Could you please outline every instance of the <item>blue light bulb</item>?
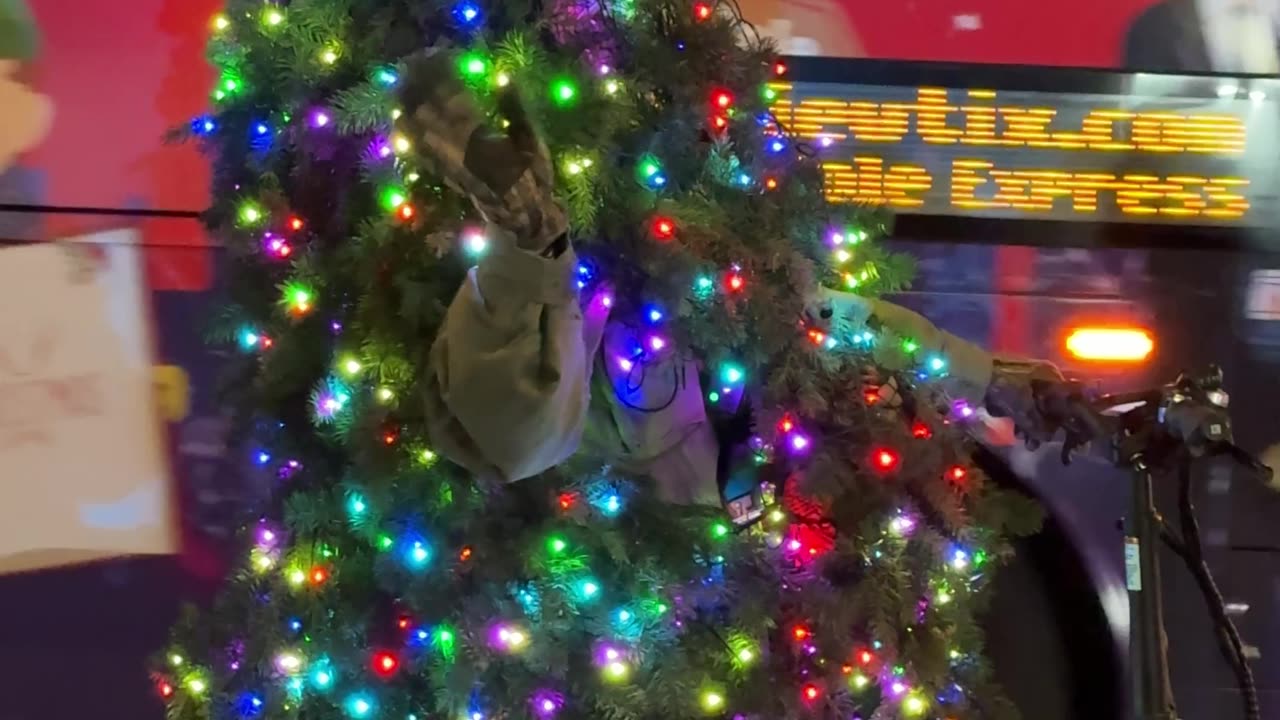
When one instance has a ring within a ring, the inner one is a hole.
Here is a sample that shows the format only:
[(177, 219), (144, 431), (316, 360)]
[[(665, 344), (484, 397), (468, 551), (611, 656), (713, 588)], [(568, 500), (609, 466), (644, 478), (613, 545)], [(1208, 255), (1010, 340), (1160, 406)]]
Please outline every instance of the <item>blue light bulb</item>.
[(348, 697), (345, 703), (346, 711), (349, 716), (358, 720), (364, 718), (369, 717), (373, 711), (374, 707), (372, 700), (366, 694), (356, 694)]
[(481, 12), (478, 6), (471, 2), (462, 2), (455, 6), (454, 11), (454, 15), (464, 24), (470, 25), (477, 22), (480, 18)]

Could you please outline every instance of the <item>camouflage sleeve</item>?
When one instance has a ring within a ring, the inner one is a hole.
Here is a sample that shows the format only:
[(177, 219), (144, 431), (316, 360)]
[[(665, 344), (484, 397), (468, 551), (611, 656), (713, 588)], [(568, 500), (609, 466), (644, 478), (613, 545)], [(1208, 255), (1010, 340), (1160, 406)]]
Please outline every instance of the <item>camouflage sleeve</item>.
[(936, 355), (946, 360), (946, 375), (942, 380), (943, 388), (951, 397), (964, 399), (976, 405), (982, 402), (991, 383), (996, 357), (980, 346), (939, 328), (919, 313), (887, 301), (827, 289), (823, 289), (810, 304), (810, 321), (820, 326), (851, 332), (866, 328), (881, 328), (896, 336), (913, 341), (918, 346), (921, 357)]

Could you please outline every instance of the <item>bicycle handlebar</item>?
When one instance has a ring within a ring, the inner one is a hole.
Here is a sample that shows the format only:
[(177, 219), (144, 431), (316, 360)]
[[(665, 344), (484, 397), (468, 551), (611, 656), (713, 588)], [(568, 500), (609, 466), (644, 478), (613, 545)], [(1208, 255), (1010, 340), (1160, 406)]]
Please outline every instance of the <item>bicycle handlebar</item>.
[(1090, 399), (1079, 383), (1047, 384), (1040, 387), (1038, 402), (1042, 414), (1065, 431), (1067, 437), (1063, 447), (1063, 460), (1067, 463), (1076, 449), (1095, 440), (1109, 437), (1118, 462), (1151, 461), (1171, 452), (1186, 449), (1192, 456), (1225, 455), (1257, 474), (1262, 481), (1269, 482), (1273, 473), (1271, 468), (1234, 443), (1227, 407), (1229, 397), (1222, 387), (1222, 372), (1213, 366), (1202, 376), (1194, 377), (1184, 373), (1168, 385), (1134, 392), (1104, 395)]

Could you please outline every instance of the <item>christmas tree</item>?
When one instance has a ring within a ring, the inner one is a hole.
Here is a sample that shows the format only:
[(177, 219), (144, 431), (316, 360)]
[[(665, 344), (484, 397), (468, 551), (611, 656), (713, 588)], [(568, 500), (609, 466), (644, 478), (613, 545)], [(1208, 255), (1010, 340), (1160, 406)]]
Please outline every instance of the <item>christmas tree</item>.
[(830, 204), (823, 193), (820, 132), (788, 129), (772, 106), (787, 87), (786, 66), (728, 3), (645, 0), (438, 3), (391, 0), (234, 0), (212, 21), (211, 58), (221, 73), (210, 112), (182, 132), (204, 145), (216, 168), (209, 225), (228, 248), (228, 303), (213, 339), (239, 346), (225, 390), (276, 483), (273, 501), (246, 520), (244, 560), (212, 607), (183, 618), (154, 673), (171, 718), (394, 718), (997, 717), (1006, 709), (985, 665), (977, 619), (992, 569), (1008, 554), (1010, 537), (1034, 530), (1039, 518), (1029, 501), (993, 487), (971, 463), (960, 355), (973, 353), (903, 310), (868, 315), (875, 295), (904, 287), (912, 266), (877, 243), (888, 222), (878, 210)]

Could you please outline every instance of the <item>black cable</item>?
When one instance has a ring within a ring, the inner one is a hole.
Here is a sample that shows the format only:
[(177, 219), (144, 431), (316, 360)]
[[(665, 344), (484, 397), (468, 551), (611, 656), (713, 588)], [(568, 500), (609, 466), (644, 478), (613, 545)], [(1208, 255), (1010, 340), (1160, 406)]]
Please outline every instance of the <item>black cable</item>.
[(147, 218), (168, 218), (199, 219), (202, 215), (201, 211), (183, 210), (149, 209), (44, 205), (30, 204), (0, 203), (0, 212), (31, 214), (94, 215)]
[(1261, 715), (1255, 682), (1245, 654), (1243, 642), (1235, 625), (1226, 612), (1224, 600), (1203, 557), (1203, 548), (1191, 493), (1191, 465), (1189, 457), (1185, 453), (1179, 464), (1179, 509), (1182, 528), (1184, 554), (1180, 554), (1195, 578), (1213, 619), (1223, 653), (1235, 675), (1244, 706), (1245, 720), (1260, 720)]

